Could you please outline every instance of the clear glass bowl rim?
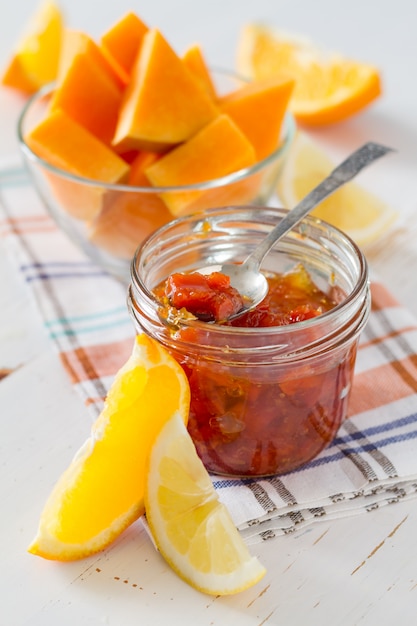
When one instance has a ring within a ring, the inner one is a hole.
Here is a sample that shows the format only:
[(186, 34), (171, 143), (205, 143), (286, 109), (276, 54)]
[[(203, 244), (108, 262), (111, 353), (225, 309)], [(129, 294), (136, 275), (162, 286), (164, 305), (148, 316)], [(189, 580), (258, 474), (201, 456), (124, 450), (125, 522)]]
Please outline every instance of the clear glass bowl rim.
[[(119, 191), (134, 193), (145, 193), (184, 192), (196, 190), (206, 190), (224, 186), (244, 179), (261, 171), (283, 157), (295, 137), (296, 128), (295, 119), (288, 110), (283, 121), (281, 134), (283, 143), (267, 157), (251, 166), (219, 178), (187, 185), (164, 187), (141, 187), (125, 184), (112, 184), (75, 175), (56, 167), (34, 153), (27, 144), (24, 137), (24, 126), (28, 115), (32, 107), (45, 97), (52, 93), (55, 87), (55, 83), (49, 83), (32, 95), (25, 104), (18, 118), (17, 125), (17, 136), (21, 151), (28, 160), (35, 164), (44, 168), (54, 174), (70, 181), (89, 186), (101, 186), (111, 191)], [(239, 80), (243, 82), (250, 82), (243, 77), (234, 72), (217, 68), (211, 68), (216, 72), (225, 77)]]

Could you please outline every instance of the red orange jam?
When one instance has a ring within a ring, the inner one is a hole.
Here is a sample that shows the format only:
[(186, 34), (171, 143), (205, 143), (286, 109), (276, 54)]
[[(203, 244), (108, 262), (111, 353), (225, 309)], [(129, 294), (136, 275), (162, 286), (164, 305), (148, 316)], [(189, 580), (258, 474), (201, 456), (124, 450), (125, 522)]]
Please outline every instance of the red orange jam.
[[(188, 428), (201, 458), (208, 470), (220, 474), (251, 476), (279, 474), (293, 470), (313, 458), (333, 439), (346, 412), (347, 396), (356, 354), (356, 344), (334, 357), (325, 356), (313, 365), (307, 360), (276, 367), (258, 368), (249, 361), (243, 367), (179, 353), (174, 354), (187, 374), (191, 390), (191, 404)], [(335, 307), (341, 294), (326, 294), (316, 286), (303, 266), (298, 265), (287, 273), (268, 275), (269, 291), (263, 302), (252, 311), (223, 324), (244, 327), (268, 327), (295, 324), (319, 316)], [(165, 284), (158, 287), (155, 293), (161, 301), (170, 294), (176, 306), (200, 309), (207, 303), (199, 281), (200, 299), (197, 293), (191, 294), (184, 290), (184, 274), (175, 275)], [(190, 326), (179, 328), (178, 338), (199, 346), (199, 328)], [(189, 286), (195, 278), (185, 279)]]
[(243, 300), (239, 293), (230, 284), (230, 278), (218, 271), (206, 276), (194, 271), (188, 274), (178, 273), (171, 275), (167, 280), (164, 287), (164, 295), (168, 300), (169, 304), (177, 309), (183, 309), (204, 321), (214, 321), (228, 325), (244, 327), (262, 327), (281, 326), (313, 318), (333, 308), (336, 302), (317, 287), (311, 279), (304, 267), (300, 264), (286, 274), (271, 274), (267, 276), (268, 284), (268, 293), (264, 300), (254, 309), (230, 321), (224, 321), (239, 311), (243, 306)]
[(219, 272), (214, 272), (206, 276), (198, 272), (193, 272), (188, 274), (176, 273), (168, 277), (165, 286), (165, 293), (170, 305), (178, 309), (184, 308), (190, 313), (199, 319), (205, 321), (214, 321), (218, 322), (226, 319), (240, 311), (243, 306), (243, 300), (238, 291), (231, 286), (229, 277)]

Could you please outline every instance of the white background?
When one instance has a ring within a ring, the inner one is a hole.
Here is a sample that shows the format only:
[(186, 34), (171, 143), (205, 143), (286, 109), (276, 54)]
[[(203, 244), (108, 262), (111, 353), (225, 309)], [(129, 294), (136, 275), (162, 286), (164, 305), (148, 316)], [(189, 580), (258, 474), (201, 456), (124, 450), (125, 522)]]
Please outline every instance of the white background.
[[(110, 624), (116, 626), (144, 625), (221, 626), (236, 624), (242, 626), (314, 624), (318, 626), (415, 624), (417, 612), (417, 502), (402, 503), (366, 516), (315, 525), (307, 532), (264, 543), (255, 550), (268, 569), (267, 578), (255, 588), (232, 598), (211, 599), (184, 585), (156, 554), (146, 534), (132, 528), (112, 550), (86, 561), (62, 566), (27, 555), (25, 550), (37, 522), (40, 494), (47, 494), (71, 448), (75, 450), (85, 436), (86, 416), (46, 338), (24, 285), (7, 260), (6, 253), (0, 241), (0, 367), (20, 365), (19, 369), (0, 383), (0, 476), (1, 486), (0, 543), (0, 624), (53, 626)], [(371, 266), (378, 271), (391, 290), (417, 314), (417, 253), (415, 217), (417, 210), (417, 3), (413, 0), (280, 0), (149, 0), (145, 2), (118, 0), (61, 0), (67, 24), (97, 37), (128, 10), (135, 10), (149, 26), (159, 27), (179, 53), (195, 42), (201, 43), (210, 64), (233, 68), (240, 29), (247, 21), (266, 21), (279, 28), (312, 38), (324, 47), (380, 67), (385, 93), (372, 107), (348, 122), (311, 133), (337, 159), (367, 140), (376, 140), (396, 148), (398, 152), (364, 173), (363, 183), (395, 207), (410, 225), (370, 258)], [(2, 1), (0, 9), (0, 65), (5, 62), (24, 25), (38, 4), (33, 0)], [(0, 166), (17, 157), (15, 122), (23, 100), (7, 90), (0, 90)], [(114, 572), (122, 577), (116, 584)], [(132, 543), (131, 532), (138, 535)]]

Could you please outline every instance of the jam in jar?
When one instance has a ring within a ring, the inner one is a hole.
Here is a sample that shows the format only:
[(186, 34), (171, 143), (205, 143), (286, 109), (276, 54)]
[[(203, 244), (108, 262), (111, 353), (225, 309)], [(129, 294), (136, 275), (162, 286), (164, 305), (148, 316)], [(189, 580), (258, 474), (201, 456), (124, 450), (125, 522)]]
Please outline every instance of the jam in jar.
[(162, 342), (184, 368), (190, 384), (191, 400), (188, 428), (203, 463), (210, 472), (234, 476), (262, 476), (286, 473), (300, 467), (316, 456), (333, 438), (346, 415), (353, 374), (358, 339), (369, 313), (369, 291), (366, 263), (360, 251), (348, 237), (328, 224), (309, 217), (290, 233), (270, 253), (264, 262), (269, 284), (269, 294), (256, 309), (228, 322), (208, 323), (171, 305), (164, 290), (168, 277), (189, 274), (214, 263), (241, 262), (284, 214), (284, 210), (253, 207), (212, 209), (203, 216), (190, 216), (173, 222), (155, 233), (137, 252), (132, 263), (132, 277), (128, 299), (129, 309), (138, 330), (146, 332)]

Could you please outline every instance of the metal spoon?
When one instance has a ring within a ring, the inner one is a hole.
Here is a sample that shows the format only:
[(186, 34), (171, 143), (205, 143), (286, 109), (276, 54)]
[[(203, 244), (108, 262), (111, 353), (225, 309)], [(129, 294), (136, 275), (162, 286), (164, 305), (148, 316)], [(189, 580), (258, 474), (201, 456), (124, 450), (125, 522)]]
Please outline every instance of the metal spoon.
[(375, 160), (383, 156), (393, 149), (374, 143), (370, 141), (354, 152), (338, 166), (295, 207), (288, 213), (246, 259), (242, 264), (225, 264), (211, 268), (206, 266), (202, 272), (207, 275), (212, 271), (218, 271), (229, 276), (231, 280), (231, 285), (238, 290), (244, 301), (244, 307), (232, 316), (234, 318), (257, 306), (264, 298), (268, 291), (268, 281), (260, 271), (260, 267), (264, 258), (278, 240), (291, 230), (295, 226), (313, 209), (325, 198), (354, 177), (365, 167)]

